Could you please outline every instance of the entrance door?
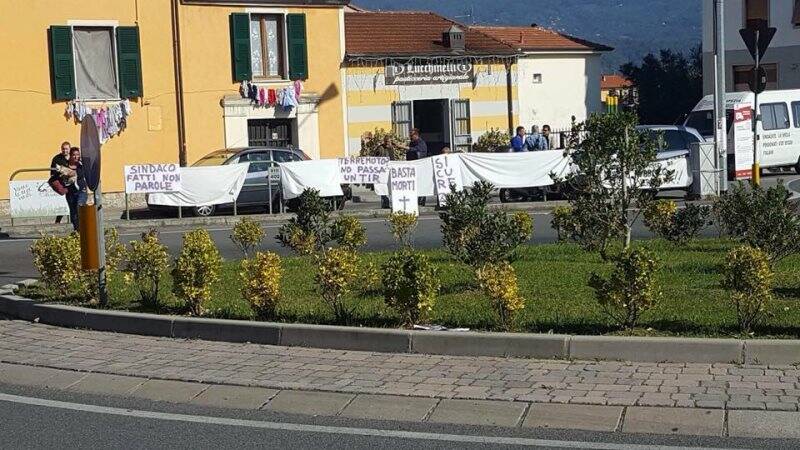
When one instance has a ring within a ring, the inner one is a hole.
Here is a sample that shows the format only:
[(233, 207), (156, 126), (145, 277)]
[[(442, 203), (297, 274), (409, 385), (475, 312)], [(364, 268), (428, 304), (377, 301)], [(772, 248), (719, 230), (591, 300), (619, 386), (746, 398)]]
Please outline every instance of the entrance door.
[(422, 139), (426, 141), (429, 155), (436, 155), (440, 154), (442, 149), (445, 145), (449, 145), (450, 137), (450, 122), (448, 110), (449, 110), (448, 100), (444, 99), (437, 99), (433, 100), (418, 100), (413, 102), (413, 127), (419, 129)]
[(285, 148), (293, 144), (292, 139), (291, 119), (252, 119), (248, 121), (248, 146), (255, 147), (274, 147)]

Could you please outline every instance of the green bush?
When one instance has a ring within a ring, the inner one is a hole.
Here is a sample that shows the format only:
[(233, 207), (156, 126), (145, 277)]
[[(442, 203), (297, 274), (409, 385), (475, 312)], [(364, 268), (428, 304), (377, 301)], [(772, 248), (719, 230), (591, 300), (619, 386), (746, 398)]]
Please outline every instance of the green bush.
[(447, 210), (440, 213), (442, 234), (445, 245), (457, 259), (475, 268), (479, 267), (487, 263), (503, 261), (514, 257), (517, 248), (531, 237), (533, 227), (532, 220), (523, 213), (511, 215), (504, 211), (489, 212), (487, 205), (493, 188), (489, 183), (477, 182), (472, 188), (446, 194)]
[(158, 306), (159, 294), (159, 289), (163, 275), (168, 266), (168, 248), (159, 242), (157, 230), (151, 230), (141, 234), (141, 240), (131, 242), (123, 270), (126, 283), (135, 284), (139, 292), (142, 304), (154, 307)]
[(790, 193), (782, 183), (767, 189), (761, 187), (747, 188), (740, 182), (732, 186), (731, 190), (719, 199), (716, 207), (719, 212), (723, 229), (732, 237), (745, 244), (759, 249), (766, 253), (772, 264), (790, 255), (800, 252), (800, 217), (798, 217), (796, 204), (788, 201)]
[(496, 152), (507, 152), (510, 147), (511, 136), (505, 131), (499, 129), (497, 130), (492, 129), (480, 136), (471, 149), (475, 152), (493, 153)]
[(77, 282), (80, 275), (81, 265), (81, 253), (79, 237), (77, 233), (73, 233), (63, 237), (51, 235), (45, 235), (38, 239), (31, 245), (30, 250), (33, 256), (33, 263), (40, 275), (40, 281), (49, 289), (54, 291), (67, 292), (72, 284)]
[(642, 313), (655, 305), (660, 295), (656, 283), (655, 277), (657, 261), (648, 251), (641, 249), (625, 249), (622, 253), (611, 258), (614, 264), (614, 269), (608, 279), (593, 273), (590, 277), (589, 284), (595, 291), (595, 296), (602, 309), (616, 324), (629, 330), (637, 325)]
[(501, 325), (504, 331), (510, 331), (513, 329), (514, 319), (517, 312), (525, 308), (525, 304), (524, 299), (520, 295), (516, 276), (514, 268), (506, 261), (487, 264), (477, 270), (476, 275), (481, 287), (488, 296), (492, 304), (493, 309), (499, 316)]
[(407, 148), (407, 140), (399, 136), (391, 130), (387, 131), (381, 127), (371, 132), (365, 133), (361, 138), (361, 143), (360, 156), (388, 157), (392, 160), (405, 160), (405, 156)]
[(350, 216), (339, 216), (333, 223), (331, 227), (331, 237), (341, 246), (352, 250), (356, 250), (367, 243), (366, 227), (356, 217)]
[(440, 283), (435, 269), (427, 256), (416, 252), (405, 250), (394, 254), (382, 266), (383, 276), (384, 298), (387, 305), (398, 312), (402, 319), (405, 326), (411, 326), (418, 322), (421, 315), (427, 313), (431, 310), (440, 287)]
[(291, 218), (288, 223), (281, 226), (276, 237), (283, 246), (291, 248), (300, 255), (309, 254), (309, 246), (313, 252), (320, 252), (331, 239), (330, 215), (332, 211), (332, 207), (330, 203), (319, 196), (319, 191), (310, 188), (303, 191), (298, 200), (298, 206), (296, 217)]
[(198, 316), (202, 315), (204, 310), (204, 303), (211, 299), (211, 287), (219, 278), (222, 261), (219, 252), (209, 234), (205, 229), (192, 230), (184, 235), (183, 246), (172, 271), (173, 281), (173, 293), (179, 298), (184, 300), (191, 314)]
[(245, 258), (253, 251), (261, 245), (264, 237), (264, 231), (259, 223), (251, 219), (244, 217), (235, 225), (230, 236), (231, 241), (242, 251)]
[(395, 212), (391, 214), (387, 220), (392, 235), (400, 249), (412, 247), (413, 235), (418, 223), (418, 219), (417, 215), (403, 212)]
[(565, 206), (557, 206), (552, 212), (551, 226), (557, 233), (558, 242), (563, 242), (570, 238), (573, 234), (572, 230), (574, 229), (572, 213), (572, 208)]
[(106, 228), (104, 232), (104, 238), (106, 254), (105, 256), (106, 270), (109, 275), (117, 270), (121, 265), (124, 260), (126, 253), (126, 249), (124, 244), (120, 243), (117, 228)]
[(643, 212), (644, 223), (653, 233), (662, 238), (671, 242), (682, 244), (696, 238), (701, 230), (708, 225), (711, 212), (710, 207), (688, 204), (680, 210), (675, 202), (667, 200), (658, 200), (648, 205)]
[(276, 305), (280, 298), (280, 288), (283, 271), (280, 257), (272, 252), (257, 252), (252, 259), (246, 259), (241, 262), (240, 269), (240, 278), (242, 285), (241, 292), (243, 297), (249, 304), (258, 317), (262, 319), (274, 318)]
[(731, 300), (735, 307), (740, 331), (749, 332), (764, 318), (767, 304), (772, 300), (771, 286), (774, 276), (767, 255), (757, 248), (742, 246), (729, 251), (723, 270), (723, 286), (731, 292)]
[(319, 256), (316, 278), (323, 300), (331, 309), (337, 322), (347, 324), (352, 320), (352, 310), (345, 305), (345, 298), (350, 292), (354, 282), (357, 278), (358, 258), (355, 252), (346, 248), (334, 248), (328, 250)]

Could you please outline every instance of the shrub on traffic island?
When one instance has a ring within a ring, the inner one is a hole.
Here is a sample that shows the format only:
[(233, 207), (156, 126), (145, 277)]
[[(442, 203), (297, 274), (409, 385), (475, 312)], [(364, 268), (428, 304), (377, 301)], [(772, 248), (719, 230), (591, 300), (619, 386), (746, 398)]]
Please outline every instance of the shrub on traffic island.
[(125, 259), (123, 270), (126, 283), (135, 285), (139, 292), (141, 303), (153, 307), (158, 306), (159, 289), (163, 275), (168, 266), (168, 248), (159, 242), (157, 230), (153, 230), (141, 234), (141, 240), (130, 242), (130, 248)]
[(626, 329), (631, 330), (637, 325), (642, 313), (655, 305), (660, 295), (655, 278), (657, 262), (654, 256), (644, 249), (627, 249), (609, 259), (614, 263), (614, 268), (609, 277), (605, 278), (593, 273), (590, 277), (589, 284), (595, 291), (595, 296), (605, 314), (618, 325)]
[(248, 302), (258, 318), (269, 319), (274, 317), (275, 308), (280, 298), (280, 288), (283, 271), (280, 257), (272, 252), (257, 252), (252, 259), (246, 259), (241, 262), (239, 275), (242, 283), (241, 292), (244, 299)]
[(264, 237), (264, 231), (259, 223), (251, 219), (244, 217), (235, 225), (230, 236), (232, 241), (242, 252), (246, 259), (251, 252), (260, 246)]
[(476, 271), (476, 275), (481, 287), (488, 296), (491, 302), (493, 308), (500, 318), (500, 323), (503, 330), (508, 331), (512, 330), (516, 313), (525, 308), (525, 303), (519, 292), (516, 274), (512, 265), (506, 261), (500, 261), (498, 262), (490, 263), (483, 266)]
[(736, 310), (738, 324), (742, 332), (749, 332), (760, 323), (766, 313), (766, 307), (772, 299), (771, 287), (774, 276), (768, 257), (762, 250), (747, 246), (742, 246), (729, 251), (723, 270), (723, 286), (731, 292), (731, 300)]
[(345, 298), (350, 292), (357, 277), (358, 259), (356, 253), (346, 248), (341, 247), (329, 249), (318, 257), (318, 264), (316, 278), (323, 300), (331, 309), (337, 322), (348, 324), (352, 317), (352, 311), (345, 305)]
[(351, 216), (341, 216), (333, 221), (331, 228), (331, 237), (341, 246), (354, 251), (365, 245), (367, 241), (366, 230), (365, 226), (355, 217)]
[(400, 249), (409, 248), (412, 246), (413, 236), (415, 230), (418, 223), (418, 217), (414, 214), (402, 212), (394, 212), (388, 217), (387, 222), (390, 228), (391, 233)]
[(63, 237), (51, 235), (44, 235), (38, 239), (31, 245), (30, 250), (33, 256), (33, 263), (40, 275), (40, 279), (46, 288), (55, 291), (66, 292), (79, 277), (81, 266), (81, 253), (79, 236), (76, 232)]
[(300, 255), (306, 255), (322, 251), (331, 239), (330, 215), (332, 211), (332, 207), (330, 203), (319, 196), (319, 191), (308, 187), (298, 198), (298, 205), (296, 216), (290, 219), (288, 223), (281, 226), (276, 237), (283, 246), (291, 248)]
[(184, 236), (183, 246), (172, 271), (173, 281), (173, 293), (179, 298), (184, 300), (191, 314), (197, 316), (203, 315), (204, 305), (211, 297), (211, 287), (219, 278), (222, 261), (220, 254), (209, 234), (205, 229), (192, 230)]
[(668, 241), (679, 244), (683, 244), (697, 237), (699, 233), (708, 223), (711, 212), (710, 207), (688, 204), (680, 210), (674, 201), (668, 200), (659, 200), (649, 204), (643, 211), (644, 223), (654, 234)]
[(418, 322), (421, 316), (427, 313), (431, 310), (440, 287), (440, 283), (435, 269), (428, 257), (420, 253), (408, 250), (404, 250), (393, 255), (382, 265), (384, 294), (385, 301), (388, 306), (398, 312), (405, 326), (411, 326)]

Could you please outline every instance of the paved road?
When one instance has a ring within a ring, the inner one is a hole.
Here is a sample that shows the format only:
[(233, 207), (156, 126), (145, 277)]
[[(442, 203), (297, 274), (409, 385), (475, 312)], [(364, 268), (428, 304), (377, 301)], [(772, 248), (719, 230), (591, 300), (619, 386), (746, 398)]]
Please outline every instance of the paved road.
[(335, 417), (315, 417), (279, 414), (262, 411), (218, 409), (150, 401), (60, 392), (40, 389), (21, 389), (14, 386), (0, 385), (0, 431), (3, 437), (3, 447), (20, 449), (27, 448), (164, 448), (175, 449), (217, 448), (354, 449), (358, 448), (381, 449), (419, 448), (434, 449), (537, 448), (583, 448), (633, 450), (692, 448), (755, 448), (768, 446), (773, 449), (796, 449), (797, 441), (695, 436), (666, 436), (545, 429), (507, 429), (461, 425), (403, 423)]
[[(0, 285), (38, 276), (33, 266), (29, 248), (33, 239), (5, 239), (0, 242)], [(437, 248), (442, 246), (440, 227), (441, 223), (437, 216), (422, 216), (414, 237), (415, 246), (422, 249)], [(364, 219), (363, 222), (367, 230), (368, 242), (365, 250), (376, 251), (393, 249), (395, 244), (384, 219)], [(241, 259), (241, 253), (230, 240), (230, 227), (213, 227), (208, 230), (225, 259)], [(553, 242), (557, 239), (557, 235), (550, 225), (551, 216), (546, 213), (534, 214), (535, 232), (531, 243), (544, 243)], [(171, 253), (175, 254), (179, 251), (186, 228), (170, 228), (161, 230), (160, 238), (169, 248)], [(266, 237), (262, 248), (284, 254), (289, 254), (288, 250), (281, 247), (275, 239), (279, 225), (267, 225), (265, 229)], [(633, 232), (636, 237), (650, 237), (650, 233), (639, 223)], [(139, 233), (122, 234), (121, 238), (125, 243), (139, 238)], [(713, 235), (713, 230), (708, 230), (708, 236)]]

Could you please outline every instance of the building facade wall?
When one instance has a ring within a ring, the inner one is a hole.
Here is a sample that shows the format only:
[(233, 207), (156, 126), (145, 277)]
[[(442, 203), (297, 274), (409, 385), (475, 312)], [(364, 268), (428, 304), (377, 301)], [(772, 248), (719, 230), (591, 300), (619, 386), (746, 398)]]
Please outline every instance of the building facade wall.
[(600, 90), (601, 66), (599, 55), (594, 54), (572, 55), (546, 54), (532, 54), (519, 59), (519, 79), (518, 83), (520, 112), (520, 124), (529, 129), (533, 125), (549, 124), (554, 129), (568, 129), (571, 124), (571, 117), (575, 116), (576, 120), (583, 121), (593, 112), (599, 112), (601, 108), (601, 94)]
[[(178, 141), (170, 5), (168, 1), (100, 0), (88, 3), (75, 0), (64, 0), (57, 2), (31, 1), (22, 9), (14, 2), (0, 2), (0, 38), (15, 45), (0, 45), (0, 55), (6, 61), (14, 61), (14, 70), (0, 71), (0, 134), (4, 139), (6, 154), (0, 164), (0, 199), (7, 199), (9, 194), (6, 181), (15, 169), (46, 168), (64, 140), (79, 146), (80, 126), (64, 116), (66, 102), (52, 100), (47, 29), (52, 25), (70, 25), (72, 21), (106, 21), (123, 26), (139, 26), (141, 51), (143, 96), (131, 102), (133, 110), (126, 129), (103, 145), (102, 179), (105, 192), (120, 192), (123, 188), (122, 169), (126, 164), (178, 162)], [(204, 5), (180, 5), (180, 17), (187, 151), (187, 159), (190, 164), (209, 152), (227, 146), (224, 98), (238, 95), (239, 85), (232, 80), (229, 17), (232, 12), (261, 11), (257, 8)], [(345, 145), (343, 87), (340, 65), (343, 46), (341, 7), (278, 8), (285, 13), (306, 13), (309, 77), (303, 89), (313, 104), (297, 108), (292, 114), (309, 130), (316, 130), (315, 136), (298, 136), (298, 142), (317, 147), (308, 152), (321, 157), (343, 156)], [(40, 171), (26, 179), (46, 179), (48, 174)], [(289, 85), (285, 81), (275, 86)], [(275, 6), (262, 11), (273, 11)]]
[[(453, 100), (464, 99), (470, 100), (470, 114), (471, 134), (474, 143), (483, 134), (492, 129), (508, 130), (508, 102), (507, 73), (504, 64), (474, 64), (475, 80), (471, 83), (436, 84), (403, 86), (386, 84), (385, 69), (382, 64), (352, 65), (346, 68), (347, 108), (349, 155), (359, 154), (361, 138), (364, 134), (381, 128), (387, 130), (392, 130), (392, 102), (445, 99)], [(518, 123), (519, 112), (517, 81), (517, 66), (511, 65), (513, 117), (514, 123)]]
[[(787, 0), (770, 0), (769, 5), (769, 25), (778, 29), (763, 60), (765, 64), (777, 64), (778, 76), (777, 84), (779, 89), (800, 89), (800, 28), (792, 23), (794, 2)], [(744, 0), (725, 0), (725, 18), (726, 76), (726, 90), (733, 91), (733, 66), (752, 65), (753, 61), (738, 31), (745, 26)], [(703, 54), (704, 94), (713, 94), (714, 82), (714, 10), (714, 1), (703, 1)]]

